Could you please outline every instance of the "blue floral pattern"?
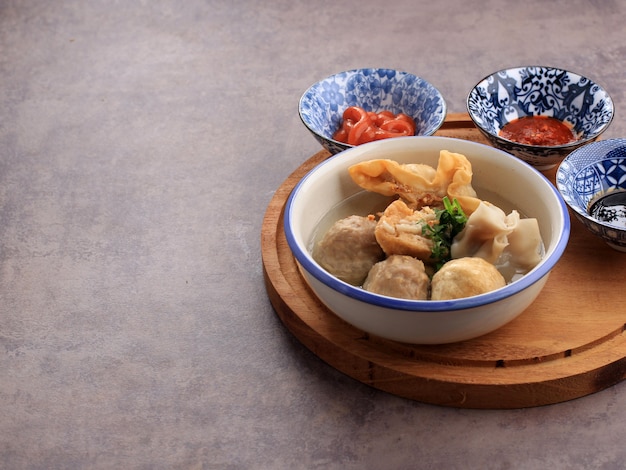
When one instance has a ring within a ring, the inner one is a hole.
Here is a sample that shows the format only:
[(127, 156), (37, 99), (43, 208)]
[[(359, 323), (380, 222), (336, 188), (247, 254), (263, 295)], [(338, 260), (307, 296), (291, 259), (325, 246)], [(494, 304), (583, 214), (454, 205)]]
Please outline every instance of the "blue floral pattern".
[(367, 68), (342, 72), (327, 78), (311, 86), (300, 99), (299, 110), (301, 120), (323, 146), (332, 153), (337, 153), (353, 146), (335, 141), (332, 136), (341, 124), (343, 113), (349, 106), (359, 106), (369, 111), (389, 110), (396, 114), (402, 112), (412, 117), (416, 123), (416, 135), (433, 135), (444, 122), (447, 110), (447, 106), (441, 94), (434, 86), (417, 76), (404, 72), (388, 69)]
[(615, 190), (626, 190), (626, 139), (609, 139), (584, 146), (573, 152), (565, 158), (558, 168), (556, 176), (556, 185), (564, 200), (573, 211), (575, 215), (590, 231), (603, 239), (612, 247), (622, 251), (626, 251), (626, 230), (595, 219), (588, 212), (591, 204), (599, 197)]
[[(596, 139), (611, 123), (614, 113), (614, 104), (608, 93), (600, 86), (587, 78), (568, 71), (549, 67), (529, 66), (498, 71), (490, 75), (478, 83), (470, 92), (467, 101), (468, 113), (476, 125), (492, 144), (513, 154), (535, 166), (547, 168), (555, 165), (573, 150)], [(570, 144), (556, 147), (543, 147), (521, 144), (509, 141), (497, 136), (502, 127), (512, 120), (523, 117), (538, 115), (554, 117), (571, 125), (578, 140)]]

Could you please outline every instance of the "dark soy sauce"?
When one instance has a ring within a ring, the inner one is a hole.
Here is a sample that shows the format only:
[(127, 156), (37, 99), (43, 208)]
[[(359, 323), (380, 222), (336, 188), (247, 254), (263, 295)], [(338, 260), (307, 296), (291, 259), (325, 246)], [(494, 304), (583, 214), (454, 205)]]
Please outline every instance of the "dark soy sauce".
[(589, 209), (589, 214), (596, 219), (603, 222), (619, 227), (626, 228), (626, 190), (619, 190), (621, 191), (612, 192), (601, 197), (592, 203)]

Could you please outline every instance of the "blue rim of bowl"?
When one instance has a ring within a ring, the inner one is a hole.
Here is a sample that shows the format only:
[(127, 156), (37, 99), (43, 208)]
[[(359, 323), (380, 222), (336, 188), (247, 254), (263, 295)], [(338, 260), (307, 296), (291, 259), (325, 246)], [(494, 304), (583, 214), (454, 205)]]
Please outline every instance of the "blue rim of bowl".
[[(539, 281), (550, 272), (562, 255), (568, 243), (570, 231), (570, 221), (567, 206), (560, 193), (544, 175), (530, 165), (501, 150), (494, 149), (506, 157), (514, 159), (514, 163), (525, 166), (542, 178), (555, 196), (559, 204), (560, 214), (563, 221), (563, 229), (549, 260), (544, 258), (539, 265), (521, 278), (497, 290), (476, 296), (458, 299), (441, 301), (427, 300), (423, 301), (411, 300), (389, 297), (373, 293), (347, 283), (333, 276), (316, 263), (305, 247), (301, 247), (289, 229), (292, 216), (293, 200), (314, 171), (337, 158), (342, 158), (343, 154), (351, 150), (344, 151), (330, 157), (309, 171), (296, 185), (289, 196), (284, 210), (284, 230), (288, 244), (295, 258), (304, 269), (319, 281), (336, 291), (340, 293), (360, 301), (382, 307), (399, 310), (412, 311), (425, 311), (437, 312), (469, 309), (493, 303), (505, 299), (522, 291)], [(415, 136), (406, 138), (432, 138), (432, 136)], [(474, 142), (474, 144), (493, 149), (485, 144)], [(358, 147), (375, 144), (377, 142), (362, 144)]]
[[(488, 135), (528, 150), (533, 149), (561, 149), (566, 150), (570, 148), (573, 149), (591, 142), (597, 138), (608, 129), (614, 118), (615, 114), (615, 105), (613, 99), (606, 89), (595, 81), (587, 77), (576, 72), (558, 67), (539, 65), (526, 65), (520, 66), (509, 67), (487, 74), (472, 87), (466, 98), (466, 107), (468, 114), (475, 125), (478, 128), (483, 132)], [(585, 78), (599, 87), (607, 96), (611, 102), (613, 109), (610, 120), (595, 134), (584, 139), (578, 139), (573, 142), (561, 145), (551, 146), (541, 146), (526, 144), (507, 139), (497, 134), (493, 134), (476, 120), (470, 110), (469, 103), (470, 97), (477, 86), (493, 75), (510, 70), (526, 68), (538, 68), (542, 68), (567, 72), (577, 76), (581, 78)]]
[[(556, 172), (556, 176), (557, 188), (562, 197), (565, 202), (577, 215), (581, 216), (586, 220), (592, 223), (603, 227), (610, 230), (624, 231), (623, 227), (608, 223), (595, 218), (590, 215), (577, 204), (564, 195), (560, 188), (562, 185), (559, 181), (560, 178), (564, 173), (563, 165), (569, 163), (580, 152), (588, 152), (591, 146), (608, 147), (620, 144), (626, 147), (626, 138), (613, 138), (589, 144), (585, 146), (575, 150), (567, 156), (565, 158), (559, 165)], [(581, 167), (577, 167), (575, 175), (594, 165), (598, 162), (605, 159), (604, 158)]]
[(438, 125), (428, 134), (416, 134), (410, 137), (427, 136), (432, 135), (439, 130), (444, 123), (447, 115), (447, 104), (440, 90), (427, 80), (410, 72), (400, 70), (381, 67), (366, 67), (362, 68), (352, 69), (346, 71), (338, 72), (316, 82), (307, 88), (301, 96), (298, 102), (298, 114), (301, 121), (309, 131), (323, 139), (336, 145), (348, 148), (353, 148), (356, 146), (338, 141), (330, 137), (327, 137), (321, 134), (314, 129), (303, 119), (301, 111), (302, 107), (302, 103), (305, 97), (311, 90), (314, 87), (323, 81), (344, 73), (354, 73), (366, 70), (395, 70), (398, 74), (411, 75), (421, 80), (435, 90), (441, 99), (442, 105), (442, 115), (443, 117)]

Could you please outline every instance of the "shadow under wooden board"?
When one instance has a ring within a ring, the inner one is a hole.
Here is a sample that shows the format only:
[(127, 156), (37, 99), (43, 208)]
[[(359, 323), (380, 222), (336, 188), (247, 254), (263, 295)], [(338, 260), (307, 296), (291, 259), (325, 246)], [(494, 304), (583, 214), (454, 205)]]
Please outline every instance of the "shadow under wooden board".
[[(540, 296), (523, 314), (497, 331), (469, 341), (445, 345), (415, 345), (390, 341), (370, 335), (346, 323), (321, 304), (301, 276), (287, 244), (283, 228), (283, 212), (289, 194), (300, 179), (311, 169), (330, 155), (325, 151), (320, 151), (305, 162), (289, 176), (277, 190), (266, 211), (262, 228), (262, 256), (266, 288), (275, 311), (288, 330), (304, 345), (328, 364), (360, 382), (395, 395), (431, 404), (463, 408), (500, 409), (520, 408), (554, 404), (598, 392), (626, 378), (626, 254), (614, 251), (588, 232), (572, 214), (570, 239), (564, 254), (553, 270)], [(465, 114), (451, 114), (437, 134), (487, 143)], [(555, 169), (544, 174), (554, 182)]]

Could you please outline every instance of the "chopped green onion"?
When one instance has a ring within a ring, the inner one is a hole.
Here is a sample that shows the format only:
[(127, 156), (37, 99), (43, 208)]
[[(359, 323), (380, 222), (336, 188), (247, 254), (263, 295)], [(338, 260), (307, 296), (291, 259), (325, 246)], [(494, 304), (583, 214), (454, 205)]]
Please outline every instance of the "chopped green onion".
[(467, 221), (467, 217), (457, 199), (450, 201), (446, 195), (443, 200), (444, 209), (437, 209), (435, 212), (437, 222), (431, 225), (422, 221), (422, 234), (433, 241), (433, 246), (431, 254), (431, 258), (437, 260), (436, 267), (437, 271), (444, 264), (451, 259), (451, 248), (454, 237), (462, 231)]

